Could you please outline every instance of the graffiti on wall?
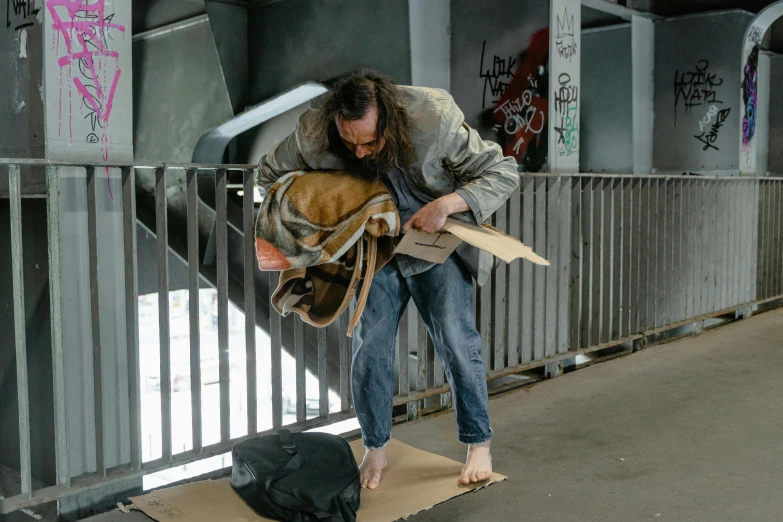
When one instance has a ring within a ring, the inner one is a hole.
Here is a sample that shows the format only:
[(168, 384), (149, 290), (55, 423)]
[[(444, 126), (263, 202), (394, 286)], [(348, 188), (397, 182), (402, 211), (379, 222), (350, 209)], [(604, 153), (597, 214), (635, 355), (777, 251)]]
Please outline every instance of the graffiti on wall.
[(699, 122), (699, 126), (700, 134), (694, 135), (697, 140), (702, 143), (704, 151), (711, 150), (720, 150), (715, 144), (718, 138), (720, 130), (730, 115), (731, 109), (727, 108), (719, 111), (716, 105), (711, 105), (704, 117)]
[(490, 65), (485, 66), (485, 62), (486, 40), (482, 43), (482, 50), (480, 62), (480, 76), (484, 81), (482, 100), (482, 109), (486, 109), (488, 96), (492, 105), (496, 104), (500, 96), (502, 96), (514, 76), (513, 72), (516, 65), (516, 59), (512, 56), (504, 58), (494, 55)]
[(16, 32), (34, 25), (36, 17), (41, 9), (35, 5), (35, 0), (6, 0), (6, 29), (13, 28)]
[(679, 109), (683, 108), (686, 114), (696, 107), (709, 107), (716, 104), (723, 104), (722, 100), (718, 98), (717, 88), (723, 84), (723, 78), (719, 78), (716, 73), (710, 71), (710, 64), (708, 60), (702, 59), (692, 68), (684, 71), (676, 70), (674, 81), (674, 124), (676, 128)]
[(743, 150), (747, 150), (750, 142), (755, 135), (756, 121), (757, 93), (757, 83), (759, 46), (755, 44), (744, 66), (744, 71), (742, 88), (743, 102), (745, 113), (742, 122), (742, 136)]
[(557, 14), (557, 23), (556, 46), (559, 57), (570, 60), (576, 55), (577, 47), (574, 30), (574, 14), (569, 15), (566, 7), (563, 12)]
[(516, 68), (491, 107), (486, 113), (486, 117), (498, 132), (498, 140), (504, 148), (504, 154), (516, 158), (522, 170), (529, 172), (539, 172), (546, 162), (547, 150), (548, 86), (549, 30), (543, 29), (533, 34), (526, 49), (512, 62), (510, 57), (505, 63), (512, 63)]
[[(118, 83), (122, 73), (119, 63), (119, 53), (112, 49), (114, 37), (124, 35), (126, 28), (122, 25), (113, 22), (114, 13), (106, 12), (106, 0), (46, 0), (46, 7), (51, 18), (54, 31), (51, 46), (56, 54), (60, 68), (59, 119), (57, 136), (67, 135), (72, 143), (76, 140), (101, 146), (103, 160), (107, 160), (111, 138), (109, 124)], [(74, 118), (82, 118), (88, 122), (87, 131), (82, 135), (74, 135)], [(68, 119), (64, 122), (64, 113)]]

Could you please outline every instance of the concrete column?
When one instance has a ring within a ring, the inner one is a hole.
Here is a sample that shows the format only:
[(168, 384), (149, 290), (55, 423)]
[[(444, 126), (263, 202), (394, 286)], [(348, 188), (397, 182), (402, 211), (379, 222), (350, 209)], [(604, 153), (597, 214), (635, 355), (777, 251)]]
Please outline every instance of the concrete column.
[(575, 173), (579, 171), (580, 88), (581, 58), (581, 2), (577, 0), (550, 0), (550, 70), (549, 93), (549, 131), (548, 154), (551, 173)]
[(653, 167), (654, 94), (654, 21), (634, 14), (632, 18), (632, 93), (633, 105), (633, 168), (634, 174), (650, 174)]
[(450, 90), (450, 76), (451, 72), (450, 53), (451, 42), (450, 33), (450, 0), (408, 0), (409, 10), (411, 66), (411, 77), (412, 85), (439, 88)]

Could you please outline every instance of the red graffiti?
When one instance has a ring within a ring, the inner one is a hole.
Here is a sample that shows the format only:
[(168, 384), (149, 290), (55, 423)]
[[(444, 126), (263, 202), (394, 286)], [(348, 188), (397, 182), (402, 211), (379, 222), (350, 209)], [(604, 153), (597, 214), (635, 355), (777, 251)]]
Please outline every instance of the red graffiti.
[(548, 102), (545, 85), (538, 84), (546, 80), (548, 74), (545, 69), (549, 56), (549, 29), (541, 29), (533, 35), (513, 78), (494, 107), (493, 118), (503, 129), (507, 136), (504, 154), (515, 157), (520, 162), (531, 144), (540, 142), (547, 128)]

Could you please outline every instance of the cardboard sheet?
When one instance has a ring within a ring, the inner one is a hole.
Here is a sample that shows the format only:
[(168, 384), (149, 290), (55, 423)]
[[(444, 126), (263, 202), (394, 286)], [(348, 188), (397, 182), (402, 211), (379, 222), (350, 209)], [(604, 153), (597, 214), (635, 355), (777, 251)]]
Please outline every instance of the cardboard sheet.
[[(362, 490), (361, 505), (357, 518), (359, 522), (391, 522), (412, 515), (463, 494), (505, 480), (504, 476), (495, 473), (487, 482), (469, 486), (461, 486), (458, 481), (462, 463), (423, 451), (392, 440), (387, 449), (388, 466), (384, 474), (381, 485), (376, 491)], [(161, 522), (176, 520), (187, 522), (255, 522), (268, 520), (255, 513), (232, 489), (227, 478), (218, 480), (198, 482), (156, 491), (150, 494), (132, 498), (133, 504), (150, 517)], [(350, 444), (359, 463), (364, 451), (358, 439)]]
[(443, 263), (454, 251), (463, 240), (447, 232), (439, 232), (434, 234), (430, 234), (413, 229), (405, 234), (400, 242), (395, 249), (395, 253), (405, 254), (439, 264)]
[(533, 252), (532, 248), (496, 229), (473, 225), (449, 218), (443, 229), (472, 245), (488, 252), (508, 263), (518, 258), (528, 259), (532, 262), (540, 265), (549, 266), (550, 262)]

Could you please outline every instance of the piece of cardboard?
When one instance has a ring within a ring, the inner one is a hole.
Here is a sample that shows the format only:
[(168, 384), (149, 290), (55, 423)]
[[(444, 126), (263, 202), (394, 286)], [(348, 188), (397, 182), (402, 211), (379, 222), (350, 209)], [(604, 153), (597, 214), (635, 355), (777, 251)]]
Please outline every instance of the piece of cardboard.
[(395, 249), (395, 254), (405, 254), (435, 263), (441, 264), (450, 256), (462, 241), (461, 239), (447, 232), (442, 231), (434, 234), (430, 234), (420, 231), (411, 228), (407, 233), (404, 234), (402, 239)]
[(465, 223), (449, 217), (443, 229), (464, 241), (474, 246), (490, 253), (508, 263), (518, 258), (527, 259), (533, 263), (545, 266), (551, 265), (548, 261), (535, 253), (532, 249), (518, 240), (507, 235), (496, 229)]
[[(505, 476), (495, 474), (487, 481), (469, 486), (461, 486), (458, 481), (462, 464), (452, 460), (408, 446), (393, 439), (387, 447), (388, 466), (384, 473), (380, 487), (375, 490), (363, 489), (361, 493), (361, 506), (357, 514), (358, 522), (391, 522), (412, 515), (463, 494), (505, 480)], [(198, 482), (156, 491), (147, 495), (131, 498), (135, 506), (155, 520), (162, 522), (177, 520), (185, 522), (256, 522), (268, 520), (255, 513), (230, 487), (229, 478)], [(359, 463), (364, 453), (361, 442), (357, 440), (350, 444)]]

